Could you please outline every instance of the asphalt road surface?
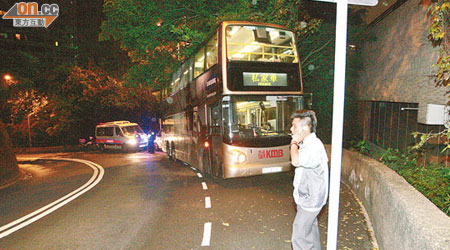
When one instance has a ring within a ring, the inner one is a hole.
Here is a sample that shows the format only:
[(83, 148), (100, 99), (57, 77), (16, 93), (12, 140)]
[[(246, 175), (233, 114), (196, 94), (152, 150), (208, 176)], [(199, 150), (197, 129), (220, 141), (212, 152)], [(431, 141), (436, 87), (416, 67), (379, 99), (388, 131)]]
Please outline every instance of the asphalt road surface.
[[(194, 167), (168, 160), (164, 153), (151, 154), (144, 152), (126, 154), (109, 152), (105, 153), (68, 153), (37, 155), (18, 155), (18, 159), (22, 157), (83, 159), (100, 165), (96, 167), (84, 162), (41, 160), (22, 161), (20, 167), (26, 174), (23, 180), (0, 191), (0, 235), (8, 230), (2, 227), (72, 193), (78, 196), (63, 204), (49, 206), (47, 210), (55, 210), (0, 239), (0, 249), (204, 249), (291, 249), (291, 227), (295, 214), (295, 208), (292, 197), (292, 186), (293, 172), (224, 180), (202, 176)], [(358, 203), (346, 187), (342, 185), (338, 249), (371, 249), (370, 238), (365, 220)], [(322, 243), (325, 249), (326, 241), (327, 208), (319, 216)], [(82, 192), (73, 192), (83, 186), (91, 189)]]

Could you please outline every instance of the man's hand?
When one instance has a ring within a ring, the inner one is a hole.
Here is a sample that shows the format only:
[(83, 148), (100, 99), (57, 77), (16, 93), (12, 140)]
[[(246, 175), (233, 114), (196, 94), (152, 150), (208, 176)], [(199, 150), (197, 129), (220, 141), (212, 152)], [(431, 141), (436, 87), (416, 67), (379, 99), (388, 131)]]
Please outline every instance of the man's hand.
[(309, 134), (307, 130), (308, 129), (303, 129), (298, 133), (294, 134), (292, 137), (291, 144), (294, 143), (298, 144), (299, 143), (303, 141), (305, 137)]

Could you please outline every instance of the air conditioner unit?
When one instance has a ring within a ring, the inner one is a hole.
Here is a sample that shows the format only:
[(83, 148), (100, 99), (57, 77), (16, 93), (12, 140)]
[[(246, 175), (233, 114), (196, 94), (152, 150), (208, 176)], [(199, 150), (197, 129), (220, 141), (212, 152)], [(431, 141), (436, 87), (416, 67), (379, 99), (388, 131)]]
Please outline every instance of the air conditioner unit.
[(430, 125), (444, 125), (449, 123), (450, 118), (449, 113), (450, 109), (448, 106), (436, 104), (427, 104), (426, 109), (426, 119), (425, 124)]

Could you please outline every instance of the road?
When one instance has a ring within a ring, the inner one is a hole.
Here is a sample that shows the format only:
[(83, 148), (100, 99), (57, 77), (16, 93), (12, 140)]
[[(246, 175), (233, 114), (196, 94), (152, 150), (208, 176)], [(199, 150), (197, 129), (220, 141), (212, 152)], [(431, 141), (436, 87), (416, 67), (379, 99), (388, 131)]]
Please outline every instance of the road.
[[(0, 239), (0, 249), (203, 249), (291, 249), (290, 237), (291, 233), (291, 225), (295, 215), (295, 208), (292, 198), (292, 186), (293, 172), (224, 180), (202, 176), (195, 168), (168, 160), (164, 153), (151, 154), (144, 152), (128, 154), (111, 152), (107, 153), (66, 153), (42, 155), (29, 155), (25, 157), (82, 159), (99, 164), (104, 170), (104, 175), (97, 185), (56, 210), (26, 226)], [(83, 162), (39, 160), (24, 162), (19, 166), (27, 174), (25, 179), (10, 187), (0, 190), (0, 226), (5, 225), (61, 198), (87, 183), (93, 176), (94, 169)], [(357, 202), (349, 190), (344, 185), (341, 191), (341, 201), (338, 249), (370, 249), (370, 238), (364, 218)], [(327, 208), (325, 208), (319, 218), (321, 237), (324, 247), (326, 243)]]

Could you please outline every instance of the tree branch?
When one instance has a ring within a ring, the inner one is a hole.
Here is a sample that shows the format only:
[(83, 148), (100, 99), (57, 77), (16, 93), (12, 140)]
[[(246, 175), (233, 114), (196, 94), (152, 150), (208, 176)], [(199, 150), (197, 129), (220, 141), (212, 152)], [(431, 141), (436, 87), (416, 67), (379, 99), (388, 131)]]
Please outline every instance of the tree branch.
[(310, 52), (303, 60), (301, 63), (304, 64), (309, 58), (311, 56), (319, 52), (325, 48), (332, 40), (331, 38), (330, 40), (329, 40), (323, 45), (319, 48)]

